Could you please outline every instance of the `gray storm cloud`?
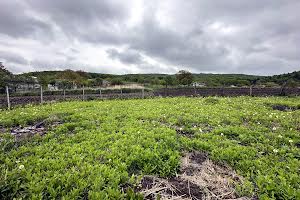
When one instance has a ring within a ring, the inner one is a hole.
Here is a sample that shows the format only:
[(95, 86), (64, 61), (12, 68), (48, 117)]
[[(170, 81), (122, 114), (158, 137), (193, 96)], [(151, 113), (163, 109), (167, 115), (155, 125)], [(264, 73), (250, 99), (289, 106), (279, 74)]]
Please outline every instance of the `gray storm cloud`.
[[(1, 0), (0, 5), (0, 60), (11, 70), (16, 73), (37, 70), (52, 70), (71, 68), (77, 69), (84, 65), (83, 70), (96, 72), (115, 73), (173, 73), (182, 68), (195, 72), (266, 74), (276, 74), (300, 70), (300, 26), (298, 20), (300, 16), (300, 0), (263, 0), (244, 1), (234, 0), (221, 1), (199, 0), (184, 1), (180, 0), (153, 1), (89, 0), (84, 1), (76, 0), (54, 0), (50, 1), (30, 0)], [(29, 61), (34, 64), (28, 65)]]

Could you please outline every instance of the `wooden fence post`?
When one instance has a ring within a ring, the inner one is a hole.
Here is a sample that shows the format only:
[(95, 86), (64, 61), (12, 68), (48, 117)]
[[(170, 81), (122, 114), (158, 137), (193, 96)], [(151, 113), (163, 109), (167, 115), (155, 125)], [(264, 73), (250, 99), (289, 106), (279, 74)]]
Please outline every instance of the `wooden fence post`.
[(40, 103), (43, 104), (43, 89), (41, 84), (40, 89)]
[(225, 93), (224, 89), (225, 85), (223, 85), (221, 89), (221, 96), (225, 96)]
[(82, 99), (84, 102), (85, 98), (85, 90), (83, 86), (82, 95)]
[(142, 98), (144, 99), (145, 98), (144, 89), (143, 87), (142, 89)]
[(11, 107), (9, 93), (9, 89), (7, 85), (6, 88), (7, 100), (7, 104), (9, 111)]
[(102, 99), (102, 92), (100, 87), (100, 99)]
[(281, 88), (280, 95), (281, 96), (286, 96), (286, 92), (285, 91), (287, 83), (287, 81), (285, 81), (282, 86)]
[(63, 97), (65, 101), (66, 99), (66, 93), (64, 88), (63, 93)]
[(249, 96), (252, 96), (253, 90), (252, 92), (253, 86), (251, 84), (250, 87)]

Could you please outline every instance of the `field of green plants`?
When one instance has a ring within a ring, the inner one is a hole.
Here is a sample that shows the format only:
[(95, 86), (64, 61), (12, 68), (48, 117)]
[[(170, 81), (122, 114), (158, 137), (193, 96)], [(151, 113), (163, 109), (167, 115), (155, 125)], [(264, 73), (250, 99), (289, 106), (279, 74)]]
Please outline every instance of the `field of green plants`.
[[(214, 162), (232, 167), (244, 180), (243, 185), (236, 185), (236, 190), (239, 195), (262, 199), (300, 199), (300, 98), (276, 97), (261, 98), (247, 97), (224, 98), (220, 97), (198, 98), (179, 97), (181, 98), (164, 98), (124, 100), (94, 101), (83, 102), (79, 101), (58, 103), (18, 108), (9, 111), (5, 110), (0, 111), (0, 170), (0, 199), (140, 199), (144, 197), (133, 189), (139, 182), (143, 175), (154, 175), (167, 178), (175, 176), (178, 172), (180, 164), (180, 159), (184, 152), (193, 151), (205, 151)], [(11, 134), (11, 130), (19, 126), (27, 127), (42, 121), (48, 129), (46, 134), (27, 137), (17, 137)], [(61, 122), (56, 126), (50, 125), (57, 121)]]

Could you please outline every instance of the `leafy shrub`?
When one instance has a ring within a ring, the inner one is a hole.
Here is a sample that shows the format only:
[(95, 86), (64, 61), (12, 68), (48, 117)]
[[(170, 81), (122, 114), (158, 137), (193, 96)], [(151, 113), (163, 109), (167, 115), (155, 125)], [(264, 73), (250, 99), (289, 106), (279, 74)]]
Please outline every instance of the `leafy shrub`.
[(210, 97), (209, 98), (205, 98), (204, 101), (206, 104), (213, 104), (214, 105), (219, 103), (219, 99)]

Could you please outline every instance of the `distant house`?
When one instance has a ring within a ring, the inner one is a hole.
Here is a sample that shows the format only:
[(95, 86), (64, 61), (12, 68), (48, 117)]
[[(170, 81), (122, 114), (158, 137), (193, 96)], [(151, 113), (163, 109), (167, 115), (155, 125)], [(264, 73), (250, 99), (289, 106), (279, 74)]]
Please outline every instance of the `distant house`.
[(17, 83), (16, 86), (16, 92), (28, 92), (37, 90), (41, 87), (39, 83), (38, 82), (37, 77), (32, 76), (31, 78), (30, 76), (31, 80)]
[(16, 92), (27, 92), (35, 90), (38, 90), (40, 88), (40, 84), (34, 83), (18, 83), (16, 87)]
[(59, 85), (53, 84), (55, 85), (49, 84), (48, 84), (47, 88), (49, 89), (47, 90), (54, 91), (55, 91), (59, 89), (58, 86)]
[(105, 87), (106, 87), (110, 86), (110, 82), (106, 80), (103, 80), (102, 82), (102, 86)]
[(77, 84), (73, 81), (73, 87), (72, 85), (73, 88), (71, 89), (78, 89), (78, 88)]
[(205, 83), (201, 82), (196, 82), (192, 83), (192, 86), (195, 87), (204, 87), (207, 85)]

